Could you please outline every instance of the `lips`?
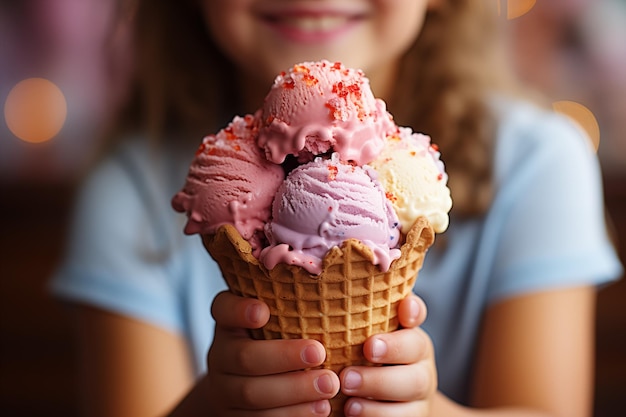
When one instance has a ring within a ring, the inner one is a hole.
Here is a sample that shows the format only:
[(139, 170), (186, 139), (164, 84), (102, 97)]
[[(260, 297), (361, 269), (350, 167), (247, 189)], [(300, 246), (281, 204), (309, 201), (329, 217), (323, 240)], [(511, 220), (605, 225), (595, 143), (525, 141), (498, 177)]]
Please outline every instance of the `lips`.
[(259, 14), (261, 21), (271, 29), (279, 34), (283, 37), (298, 42), (320, 42), (334, 40), (353, 28), (361, 21), (365, 18), (365, 14), (360, 12), (350, 11), (328, 10), (292, 9), (288, 10), (278, 10), (268, 11)]
[(291, 30), (300, 31), (307, 33), (320, 33), (338, 30), (351, 22), (351, 18), (344, 16), (287, 16), (280, 18), (271, 20), (273, 24), (282, 26)]

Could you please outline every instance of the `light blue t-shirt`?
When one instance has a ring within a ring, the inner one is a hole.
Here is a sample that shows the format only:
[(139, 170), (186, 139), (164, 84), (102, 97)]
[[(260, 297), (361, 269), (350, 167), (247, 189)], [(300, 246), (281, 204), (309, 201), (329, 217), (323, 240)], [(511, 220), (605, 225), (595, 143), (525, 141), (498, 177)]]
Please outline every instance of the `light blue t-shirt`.
[[(429, 250), (414, 290), (428, 304), (429, 314), (424, 327), (433, 339), (436, 351), (440, 389), (455, 400), (465, 403), (476, 339), (483, 312), (491, 303), (524, 293), (581, 285), (598, 285), (617, 279), (622, 273), (621, 265), (607, 236), (599, 165), (586, 137), (578, 128), (564, 118), (523, 103), (496, 102), (501, 118), (495, 153), (495, 200), (484, 217), (468, 220), (456, 219), (453, 209), (449, 228)], [(226, 288), (217, 266), (204, 249), (198, 236), (183, 236), (185, 217), (171, 209), (171, 197), (184, 183), (189, 159), (156, 153), (143, 141), (128, 142), (99, 166), (86, 181), (79, 196), (66, 259), (52, 282), (53, 293), (65, 299), (98, 307), (160, 326), (181, 334), (187, 339), (199, 374), (205, 371), (205, 356), (212, 339), (214, 324), (210, 314), (211, 303), (216, 293)]]

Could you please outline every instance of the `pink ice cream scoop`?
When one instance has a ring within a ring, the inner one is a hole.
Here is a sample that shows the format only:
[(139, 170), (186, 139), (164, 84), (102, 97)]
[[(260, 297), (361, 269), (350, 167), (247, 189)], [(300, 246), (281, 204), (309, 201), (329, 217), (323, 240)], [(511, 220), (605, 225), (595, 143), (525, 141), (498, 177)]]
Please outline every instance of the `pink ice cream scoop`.
[(448, 213), (453, 205), (447, 182), (448, 177), (437, 146), (431, 142), (430, 137), (423, 134), (415, 133), (408, 127), (400, 127), (396, 134), (388, 136), (385, 147), (378, 158), (369, 164), (378, 173), (378, 177), (399, 219), (404, 233), (408, 232), (418, 217), (423, 216), (427, 218), (436, 233), (442, 233), (447, 229), (449, 222)]
[(226, 223), (233, 224), (242, 236), (249, 241), (254, 251), (258, 254), (263, 236), (263, 228), (270, 216), (272, 201), (277, 189), (284, 179), (283, 168), (266, 160), (262, 151), (256, 144), (259, 120), (250, 114), (243, 117), (236, 116), (229, 125), (214, 135), (210, 135), (204, 138), (190, 167), (186, 182), (182, 190), (173, 197), (172, 205), (175, 210), (186, 213), (188, 218), (184, 233), (189, 234), (214, 234), (219, 226)]
[(268, 159), (276, 163), (282, 163), (287, 155), (297, 155), (300, 161), (311, 161), (315, 155), (320, 155), (330, 151), (337, 152), (343, 161), (352, 161), (358, 165), (366, 164), (377, 157), (383, 147), (385, 137), (395, 130), (395, 125), (383, 100), (375, 98), (370, 88), (369, 81), (360, 70), (347, 68), (342, 64), (325, 61), (303, 63), (294, 66), (289, 72), (280, 74), (276, 79), (266, 98), (261, 112), (263, 124), (259, 132), (258, 145), (264, 149)]
[(391, 262), (400, 256), (398, 247), (400, 234), (398, 218), (376, 178), (376, 173), (367, 166), (362, 167), (340, 162), (339, 155), (335, 153), (331, 159), (317, 158), (292, 170), (278, 190), (272, 208), (272, 220), (265, 226), (270, 245), (261, 252), (260, 259), (269, 270), (279, 263), (301, 266), (313, 274), (320, 274), (323, 257), (329, 249), (350, 238), (356, 238), (372, 249), (376, 263), (384, 271), (388, 270)]

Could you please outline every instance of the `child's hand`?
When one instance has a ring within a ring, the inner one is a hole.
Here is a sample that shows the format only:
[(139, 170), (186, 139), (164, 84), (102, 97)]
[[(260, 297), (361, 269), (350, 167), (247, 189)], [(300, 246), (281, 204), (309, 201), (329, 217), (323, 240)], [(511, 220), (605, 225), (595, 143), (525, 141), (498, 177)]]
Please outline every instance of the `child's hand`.
[(330, 370), (314, 370), (304, 371), (302, 369), (321, 365), (325, 358), (325, 350), (319, 342), (312, 340), (252, 340), (245, 329), (262, 327), (269, 320), (269, 310), (265, 304), (255, 299), (239, 297), (226, 292), (217, 296), (212, 307), (212, 313), (216, 321), (215, 339), (208, 355), (209, 402), (214, 415), (224, 416), (241, 416), (257, 410), (265, 410), (257, 416), (291, 416), (328, 415), (330, 410), (329, 400), (340, 390), (338, 376)]
[(412, 295), (400, 303), (399, 312), (400, 323), (405, 328), (391, 333), (371, 336), (364, 345), (364, 356), (371, 362), (396, 366), (370, 367), (349, 367), (343, 370), (340, 375), (342, 392), (351, 397), (345, 406), (346, 416), (412, 416), (417, 417), (430, 415), (431, 404), (437, 388), (437, 377), (432, 342), (428, 335), (418, 327), (426, 319), (426, 307), (422, 300)]

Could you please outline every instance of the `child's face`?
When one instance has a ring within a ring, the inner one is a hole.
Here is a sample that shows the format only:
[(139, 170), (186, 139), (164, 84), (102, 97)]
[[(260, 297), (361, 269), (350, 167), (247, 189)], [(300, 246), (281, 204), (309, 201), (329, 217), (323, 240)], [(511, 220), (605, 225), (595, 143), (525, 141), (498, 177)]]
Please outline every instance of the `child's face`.
[(218, 44), (243, 72), (256, 78), (267, 85), (277, 73), (299, 62), (323, 59), (342, 62), (348, 66), (363, 69), (375, 85), (374, 77), (380, 70), (392, 67), (401, 55), (412, 43), (419, 33), (429, 0), (203, 0), (203, 9), (210, 32)]

